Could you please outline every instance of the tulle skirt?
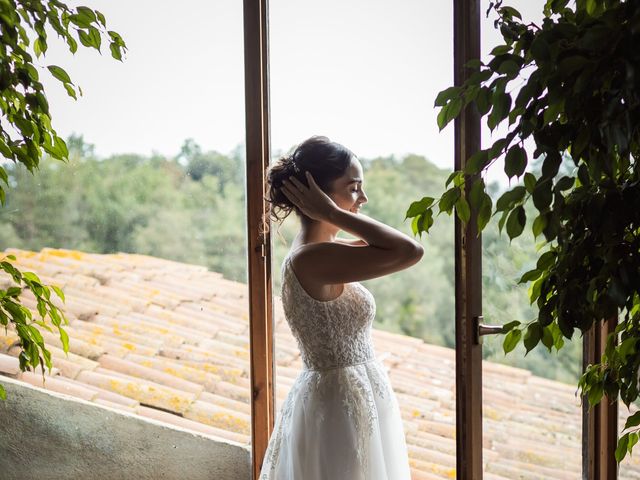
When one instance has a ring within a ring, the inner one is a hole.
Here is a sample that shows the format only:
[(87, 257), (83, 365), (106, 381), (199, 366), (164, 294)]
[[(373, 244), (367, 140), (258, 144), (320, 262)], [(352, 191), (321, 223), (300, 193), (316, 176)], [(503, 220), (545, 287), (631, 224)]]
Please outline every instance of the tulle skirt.
[(384, 365), (375, 359), (359, 364), (324, 370), (304, 370), (299, 374), (276, 417), (274, 428), (264, 459), (259, 480), (411, 480), (405, 437), (398, 402), (390, 384)]

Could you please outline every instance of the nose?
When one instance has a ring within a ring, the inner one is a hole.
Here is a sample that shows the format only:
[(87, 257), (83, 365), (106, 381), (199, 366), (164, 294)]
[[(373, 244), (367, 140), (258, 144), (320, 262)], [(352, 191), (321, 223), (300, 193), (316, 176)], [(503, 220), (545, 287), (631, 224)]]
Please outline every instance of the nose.
[(364, 191), (365, 190), (361, 190), (360, 199), (360, 203), (363, 204), (367, 203), (368, 202), (368, 198)]

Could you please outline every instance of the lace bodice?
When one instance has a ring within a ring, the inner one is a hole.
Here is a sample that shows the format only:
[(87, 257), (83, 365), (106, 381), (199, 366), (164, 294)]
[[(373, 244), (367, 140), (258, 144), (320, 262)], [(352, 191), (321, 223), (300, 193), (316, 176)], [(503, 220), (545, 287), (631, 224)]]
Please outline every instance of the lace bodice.
[(336, 299), (325, 301), (316, 300), (306, 292), (300, 283), (291, 265), (291, 256), (289, 253), (282, 264), (282, 289), (281, 296), (286, 318), (299, 347), (305, 368), (313, 370), (323, 370), (366, 362), (374, 358), (374, 352), (371, 339), (371, 328), (375, 314), (376, 307), (373, 295), (358, 282), (344, 284), (344, 291)]

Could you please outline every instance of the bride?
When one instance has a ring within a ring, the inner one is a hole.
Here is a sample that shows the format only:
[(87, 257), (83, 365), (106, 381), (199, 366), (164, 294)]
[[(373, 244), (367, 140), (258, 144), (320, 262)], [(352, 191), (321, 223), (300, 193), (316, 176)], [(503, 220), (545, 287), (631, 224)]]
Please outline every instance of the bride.
[[(296, 147), (292, 154), (279, 160), (269, 168), (267, 191), (269, 214), (274, 221), (281, 222), (293, 211), (299, 216), (301, 227), (282, 265), (282, 301), (286, 319), (299, 346), (304, 367), (294, 382), (278, 414), (261, 469), (259, 480), (411, 480), (405, 437), (399, 406), (383, 364), (377, 358), (372, 344), (371, 330), (376, 308), (373, 296), (359, 281), (375, 278), (408, 268), (420, 260), (423, 254), (423, 247), (412, 238), (391, 227), (359, 213), (361, 206), (368, 200), (364, 190), (364, 175), (361, 163), (349, 149), (323, 136), (313, 136)], [(358, 238), (350, 241), (336, 236), (341, 229)]]

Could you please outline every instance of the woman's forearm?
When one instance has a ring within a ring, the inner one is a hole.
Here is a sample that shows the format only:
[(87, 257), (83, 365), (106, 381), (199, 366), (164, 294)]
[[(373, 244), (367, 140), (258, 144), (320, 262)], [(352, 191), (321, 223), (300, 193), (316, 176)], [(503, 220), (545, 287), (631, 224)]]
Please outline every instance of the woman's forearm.
[(385, 224), (363, 214), (356, 214), (340, 208), (335, 208), (329, 214), (328, 221), (345, 231), (363, 240), (370, 246), (388, 250), (399, 249), (415, 249), (420, 244), (407, 235)]

